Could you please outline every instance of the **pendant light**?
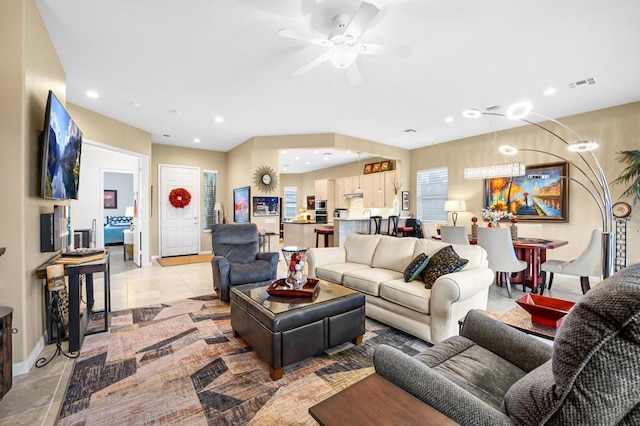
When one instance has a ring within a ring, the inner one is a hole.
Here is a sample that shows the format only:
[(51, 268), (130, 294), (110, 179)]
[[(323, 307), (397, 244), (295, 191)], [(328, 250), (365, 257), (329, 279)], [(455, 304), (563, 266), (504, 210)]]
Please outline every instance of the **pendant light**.
[[(362, 176), (359, 172), (358, 176), (359, 180), (359, 185), (356, 191), (358, 193), (364, 192), (362, 191), (361, 184)], [(358, 170), (363, 170), (361, 169), (360, 158), (361, 154), (362, 153), (358, 152)]]
[(383, 192), (380, 181), (381, 171), (381, 157), (379, 157), (378, 168), (379, 172), (378, 173), (378, 186), (379, 186), (377, 191), (378, 193), (382, 193)]

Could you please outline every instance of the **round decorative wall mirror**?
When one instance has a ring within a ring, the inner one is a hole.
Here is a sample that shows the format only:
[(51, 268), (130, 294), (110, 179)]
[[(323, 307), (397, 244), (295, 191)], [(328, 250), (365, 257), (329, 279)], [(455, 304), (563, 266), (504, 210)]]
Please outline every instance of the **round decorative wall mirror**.
[(274, 191), (278, 185), (278, 174), (271, 167), (267, 166), (258, 167), (254, 173), (253, 178), (254, 185), (261, 191), (267, 193)]

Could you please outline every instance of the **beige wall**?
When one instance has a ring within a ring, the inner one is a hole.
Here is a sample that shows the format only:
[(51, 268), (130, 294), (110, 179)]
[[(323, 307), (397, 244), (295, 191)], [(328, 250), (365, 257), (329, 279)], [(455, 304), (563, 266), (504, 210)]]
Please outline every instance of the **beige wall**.
[[(411, 204), (415, 204), (415, 177), (418, 170), (447, 165), (449, 173), (449, 198), (466, 200), (467, 212), (459, 214), (458, 225), (471, 226), (471, 216), (480, 216), (483, 205), (483, 181), (467, 181), (463, 179), (463, 168), (520, 161), (530, 165), (560, 161), (548, 155), (533, 153), (521, 153), (514, 157), (501, 155), (498, 151), (499, 146), (505, 144), (523, 148), (532, 148), (551, 152), (576, 162), (576, 154), (566, 151), (564, 144), (544, 131), (531, 125), (413, 150), (411, 154), (411, 193), (413, 198)], [(616, 161), (617, 151), (638, 149), (638, 136), (640, 132), (640, 103), (635, 103), (559, 119), (584, 139), (594, 139), (600, 142), (600, 148), (595, 152), (609, 182), (619, 176), (624, 166)], [(537, 224), (526, 222), (519, 223), (519, 231), (521, 235), (564, 240), (570, 241), (567, 246), (548, 251), (548, 258), (567, 260), (575, 258), (588, 244), (591, 229), (602, 226), (601, 216), (593, 199), (578, 185), (571, 181), (569, 195), (569, 222)], [(627, 256), (630, 264), (640, 262), (640, 214), (636, 213), (628, 224), (628, 241)], [(625, 187), (610, 186), (613, 202), (617, 201)], [(563, 137), (573, 140), (566, 132), (551, 123), (544, 123)], [(569, 174), (576, 179), (579, 173), (574, 169)], [(595, 267), (594, 276), (601, 269)], [(622, 200), (631, 203), (631, 199)]]
[(54, 90), (61, 102), (65, 102), (65, 73), (52, 45), (38, 11), (33, 1), (2, 1), (0, 5), (0, 81), (0, 138), (0, 178), (3, 183), (0, 189), (5, 208), (0, 209), (0, 246), (7, 247), (7, 252), (0, 260), (0, 304), (14, 308), (13, 326), (19, 331), (13, 337), (13, 362), (18, 363), (26, 360), (42, 335), (44, 329), (42, 281), (35, 278), (35, 270), (50, 257), (50, 253), (39, 253), (39, 214), (53, 211), (54, 202), (39, 197), (40, 177), (40, 137), (44, 124), (44, 112), (49, 88)]
[[(158, 165), (161, 164), (196, 167), (200, 167), (200, 174), (201, 188), (204, 181), (203, 174), (205, 170), (209, 170), (218, 171), (218, 188), (224, 188), (228, 179), (227, 154), (219, 152), (205, 150), (185, 148), (159, 144), (153, 144), (152, 147), (150, 174), (150, 181), (153, 188), (152, 203), (151, 210), (153, 213), (150, 219), (150, 250), (153, 256), (157, 256), (159, 252), (158, 211), (158, 195), (159, 191), (158, 170)], [(202, 231), (200, 251), (211, 251), (211, 233)], [(200, 210), (201, 218), (204, 218), (204, 198), (201, 193), (201, 203)], [(226, 211), (226, 204), (223, 206)]]

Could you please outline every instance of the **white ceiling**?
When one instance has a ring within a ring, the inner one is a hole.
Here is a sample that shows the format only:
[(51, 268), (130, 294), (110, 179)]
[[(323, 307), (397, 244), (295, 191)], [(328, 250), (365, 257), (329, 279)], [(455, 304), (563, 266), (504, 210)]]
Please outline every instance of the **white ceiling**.
[[(508, 105), (525, 99), (533, 102), (535, 111), (556, 118), (640, 100), (640, 24), (640, 1), (632, 0), (369, 0), (381, 10), (359, 40), (363, 42), (409, 44), (414, 48), (409, 58), (360, 55), (356, 61), (364, 80), (360, 85), (350, 85), (344, 72), (327, 62), (296, 78), (289, 73), (325, 52), (326, 48), (277, 35), (280, 28), (327, 37), (335, 14), (354, 14), (361, 0), (91, 0), (35, 0), (67, 75), (67, 101), (150, 132), (153, 142), (227, 152), (253, 136), (334, 132), (410, 149), (503, 129), (518, 123), (500, 119), (464, 119), (459, 113), (468, 106), (483, 109), (497, 105), (504, 111)], [(570, 89), (567, 84), (593, 77), (597, 84)], [(304, 158), (298, 172), (324, 167), (325, 162), (312, 161), (308, 169), (303, 168)], [(332, 150), (344, 162), (354, 161), (353, 155)], [(543, 95), (549, 86), (558, 89), (555, 95)], [(100, 95), (94, 99), (85, 96), (89, 89)], [(216, 115), (225, 119), (221, 124), (213, 120)], [(312, 150), (303, 154), (314, 160)]]

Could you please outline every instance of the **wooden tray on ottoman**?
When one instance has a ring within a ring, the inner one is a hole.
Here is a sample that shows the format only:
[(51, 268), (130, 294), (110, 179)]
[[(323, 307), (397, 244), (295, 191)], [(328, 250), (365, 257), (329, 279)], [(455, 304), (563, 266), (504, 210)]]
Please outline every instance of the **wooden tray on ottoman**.
[(287, 285), (284, 278), (277, 280), (269, 286), (267, 290), (268, 294), (274, 296), (297, 297), (311, 297), (314, 295), (319, 279), (314, 279), (308, 278), (306, 284), (300, 289), (295, 289), (285, 288)]

